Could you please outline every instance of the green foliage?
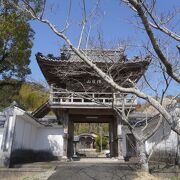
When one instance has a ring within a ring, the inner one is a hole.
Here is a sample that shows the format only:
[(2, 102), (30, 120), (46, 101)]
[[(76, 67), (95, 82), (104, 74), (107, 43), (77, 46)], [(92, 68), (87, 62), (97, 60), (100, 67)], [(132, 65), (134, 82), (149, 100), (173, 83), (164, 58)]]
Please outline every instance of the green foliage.
[(100, 134), (100, 126), (102, 126), (102, 134), (106, 136), (110, 135), (109, 134), (109, 124), (107, 123), (97, 124), (99, 123), (75, 123), (75, 127), (74, 125), (75, 130), (74, 131), (75, 135), (78, 135), (84, 133), (91, 133)]
[(108, 136), (109, 136), (109, 124), (107, 123), (102, 123), (102, 131), (103, 135)]
[(1, 4), (3, 8), (10, 9), (14, 11), (19, 14), (19, 15), (24, 17), (28, 19), (29, 19), (33, 18), (31, 17), (30, 16), (25, 9), (33, 9), (33, 13), (37, 15), (37, 16), (41, 16), (43, 13), (46, 1), (44, 0), (30, 0), (26, 1), (20, 0), (4, 0)]
[(30, 70), (28, 67), (30, 61), (29, 59), (31, 54), (32, 42), (34, 34), (34, 32), (31, 28), (26, 17), (20, 15), (16, 13), (14, 9), (6, 6), (6, 7), (0, 9), (0, 75), (2, 79), (11, 78), (20, 79), (18, 80), (23, 80), (27, 74), (30, 74)]
[[(96, 141), (96, 147), (97, 151), (100, 151), (101, 149), (101, 139), (99, 135), (96, 137), (95, 143)], [(102, 150), (106, 149), (108, 144), (107, 138), (103, 136), (102, 139)]]
[(14, 80), (11, 79), (7, 80), (6, 78), (6, 81), (0, 81), (0, 88), (1, 86), (0, 91), (0, 110), (1, 110), (6, 107), (7, 107), (15, 100), (16, 100), (15, 96), (17, 96), (21, 87), (21, 82)]
[(89, 133), (89, 126), (84, 125), (87, 124), (86, 122), (85, 124), (83, 124), (77, 127), (76, 125), (75, 128), (75, 135), (78, 135), (84, 133)]
[(20, 106), (21, 107), (25, 109), (25, 110), (32, 111), (39, 107), (41, 105), (48, 100), (48, 92), (44, 90), (44, 87), (38, 84), (32, 83), (23, 83), (20, 81), (10, 79), (8, 85), (7, 81), (0, 81), (0, 84), (4, 83), (3, 84), (2, 88), (0, 88), (0, 110), (4, 108), (9, 106), (13, 101), (16, 101)]
[(39, 107), (40, 106), (45, 102), (48, 100), (48, 94), (44, 89), (43, 87), (37, 84), (33, 84), (26, 83), (22, 85), (20, 89), (19, 94), (16, 98), (17, 101), (25, 110), (32, 111)]
[[(109, 128), (109, 124), (107, 123), (101, 123), (103, 124), (99, 123), (75, 123), (74, 126), (74, 134), (77, 135), (84, 133), (91, 133), (98, 134), (98, 135), (95, 141), (96, 141), (96, 145), (97, 151), (100, 151), (101, 149), (101, 144), (100, 135), (99, 135), (102, 127), (102, 149), (107, 149), (108, 145)], [(108, 137), (105, 137), (106, 136)]]
[[(18, 94), (21, 88), (21, 92), (24, 87), (25, 86), (21, 86), (25, 79), (26, 75), (30, 74), (31, 72), (28, 66), (30, 62), (31, 49), (33, 44), (32, 42), (34, 37), (34, 32), (30, 26), (28, 22), (31, 18), (24, 13), (17, 10), (11, 3), (15, 3), (20, 5), (23, 2), (19, 0), (17, 1), (1, 1), (0, 12), (0, 109), (7, 107), (14, 100), (18, 101), (20, 105), (21, 105), (29, 110), (37, 107), (40, 103), (44, 101), (45, 96), (42, 97), (39, 93), (33, 91), (33, 88), (29, 95), (26, 99), (22, 93)], [(42, 9), (42, 0), (31, 0), (29, 1), (35, 10), (35, 13), (39, 13)], [(39, 100), (40, 96), (43, 98)]]

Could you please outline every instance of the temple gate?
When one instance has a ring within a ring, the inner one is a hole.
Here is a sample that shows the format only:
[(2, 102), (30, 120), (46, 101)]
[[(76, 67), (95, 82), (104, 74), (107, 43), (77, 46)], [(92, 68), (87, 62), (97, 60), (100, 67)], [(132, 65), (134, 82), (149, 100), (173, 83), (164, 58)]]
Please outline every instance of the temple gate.
[[(125, 107), (125, 111), (133, 111), (136, 105), (136, 101), (133, 96), (129, 96), (128, 94), (117, 92), (107, 84), (70, 49), (62, 49), (60, 57), (44, 56), (40, 53), (37, 54), (36, 58), (43, 74), (50, 86), (50, 93), (49, 100), (34, 112), (33, 113), (33, 117), (40, 118), (46, 115), (50, 110), (54, 112), (57, 118), (58, 123), (63, 125), (64, 129), (64, 145), (63, 154), (64, 158), (71, 158), (73, 154), (74, 123), (109, 123), (110, 151), (111, 157), (122, 157), (122, 150), (123, 146), (122, 139), (122, 129), (123, 123), (120, 117), (117, 116), (114, 110), (114, 107), (121, 109)], [(95, 49), (91, 50), (83, 50), (84, 53), (100, 68), (111, 76), (117, 84), (126, 87), (131, 87), (131, 82), (137, 83), (149, 64), (149, 60), (147, 59), (134, 58), (133, 60), (128, 60), (124, 54), (124, 50), (106, 50)]]

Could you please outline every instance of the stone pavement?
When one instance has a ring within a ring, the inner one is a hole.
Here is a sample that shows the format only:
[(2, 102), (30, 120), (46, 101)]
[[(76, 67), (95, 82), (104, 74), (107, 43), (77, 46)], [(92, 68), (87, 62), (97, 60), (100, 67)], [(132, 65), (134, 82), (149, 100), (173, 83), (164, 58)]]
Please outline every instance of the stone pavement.
[(48, 180), (104, 180), (145, 180), (180, 180), (180, 169), (172, 166), (172, 167), (152, 175), (148, 175), (138, 171), (137, 161), (123, 162), (123, 160), (114, 159), (106, 158), (83, 158), (78, 161), (72, 161), (68, 162), (64, 161), (38, 162), (26, 164), (16, 165), (15, 164), (14, 168), (6, 169), (0, 168), (0, 180)]
[(178, 173), (169, 173), (171, 172), (165, 173), (155, 174), (151, 175), (143, 173), (139, 171), (138, 172), (138, 167), (137, 162), (126, 162), (126, 163), (121, 160), (105, 158), (83, 158), (79, 161), (74, 161), (61, 163), (56, 166), (55, 173), (54, 173), (47, 179), (50, 180), (134, 180), (167, 180), (179, 180), (180, 176), (179, 170)]
[(132, 167), (128, 165), (117, 163), (68, 163), (70, 164), (65, 164), (57, 167), (55, 171), (57, 171), (49, 177), (48, 180), (131, 180), (135, 178), (136, 176), (135, 169)]

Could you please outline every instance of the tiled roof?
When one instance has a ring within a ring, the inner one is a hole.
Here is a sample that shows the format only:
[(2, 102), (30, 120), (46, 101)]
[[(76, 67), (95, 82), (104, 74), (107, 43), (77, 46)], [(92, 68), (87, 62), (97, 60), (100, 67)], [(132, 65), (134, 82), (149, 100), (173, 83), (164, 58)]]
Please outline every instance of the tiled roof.
[[(137, 82), (147, 68), (150, 62), (149, 56), (143, 59), (138, 57), (134, 57), (133, 59), (129, 60), (124, 56), (124, 52), (121, 50), (105, 50), (101, 51), (97, 50), (85, 50), (84, 53), (101, 69), (105, 72), (111, 73), (111, 76), (116, 78), (115, 81), (120, 84), (124, 83), (124, 78), (126, 79), (127, 77), (133, 81)], [(83, 75), (83, 78), (89, 78), (90, 74), (85, 71), (92, 72), (94, 71), (88, 67), (72, 50), (64, 50), (60, 57), (54, 57), (53, 55), (45, 56), (41, 53), (37, 53), (36, 58), (39, 65), (43, 74), (49, 85), (54, 84), (58, 86), (65, 81), (69, 81), (73, 79), (79, 78), (81, 79), (76, 79), (80, 82), (82, 78), (81, 74), (86, 72), (86, 75)], [(76, 73), (74, 77), (72, 72)], [(74, 72), (72, 68), (75, 68)], [(65, 73), (65, 78), (64, 76)]]
[[(124, 57), (124, 51), (121, 49), (112, 50), (108, 49), (104, 50), (100, 49), (93, 49), (89, 50), (82, 50), (83, 53), (90, 59), (94, 62), (117, 62), (122, 61), (122, 62), (127, 60), (126, 57), (125, 55)], [(61, 50), (61, 53), (59, 57), (55, 57), (52, 55), (50, 55), (50, 54), (45, 57), (40, 53), (37, 53), (36, 57), (40, 56), (45, 59), (51, 61), (63, 61), (78, 62), (76, 61), (82, 62), (82, 61), (72, 50), (68, 49), (63, 49), (65, 50)]]

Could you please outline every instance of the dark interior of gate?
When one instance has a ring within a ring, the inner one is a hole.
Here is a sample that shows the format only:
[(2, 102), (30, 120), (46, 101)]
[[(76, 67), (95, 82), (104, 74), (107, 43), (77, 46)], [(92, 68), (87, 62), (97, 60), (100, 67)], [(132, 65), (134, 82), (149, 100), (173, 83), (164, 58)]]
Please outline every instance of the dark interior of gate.
[[(118, 155), (118, 150), (117, 125), (116, 120), (112, 114), (109, 114), (113, 112), (109, 111), (101, 110), (97, 109), (99, 110), (91, 110), (93, 111), (87, 110), (89, 112), (85, 112), (87, 111), (83, 109), (84, 114), (71, 114), (69, 118), (68, 131), (68, 136), (69, 134), (68, 140), (67, 155), (69, 158), (74, 156), (72, 155), (76, 154), (80, 156), (81, 158), (86, 157), (91, 158), (96, 157), (104, 157), (102, 156), (98, 156), (95, 152), (99, 151), (98, 150), (96, 142), (94, 142), (94, 146), (90, 148), (91, 147), (88, 147), (88, 139), (94, 139), (90, 141), (96, 141), (96, 137), (92, 138), (91, 137), (93, 132), (89, 133), (80, 134), (78, 141), (80, 141), (81, 142), (76, 142), (75, 137), (78, 137), (74, 134), (75, 124), (82, 123), (96, 124), (96, 126), (101, 126), (102, 123), (107, 123), (109, 128), (108, 133), (106, 136), (108, 145), (107, 145), (106, 149), (109, 149), (110, 151), (109, 157), (117, 157)], [(86, 143), (86, 147), (82, 147), (82, 143), (85, 146)], [(99, 134), (100, 138), (101, 138), (102, 134)], [(77, 148), (81, 145), (81, 149)], [(81, 141), (86, 140), (87, 142), (83, 142)], [(75, 149), (74, 145), (75, 146), (77, 147)], [(103, 149), (99, 150), (101, 152), (102, 150)], [(78, 110), (81, 111), (83, 111), (82, 110)], [(95, 151), (94, 153), (92, 152)]]

